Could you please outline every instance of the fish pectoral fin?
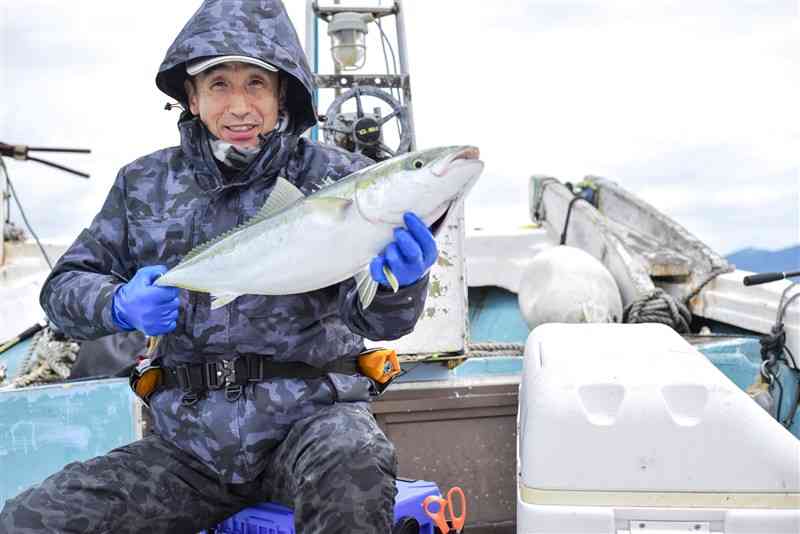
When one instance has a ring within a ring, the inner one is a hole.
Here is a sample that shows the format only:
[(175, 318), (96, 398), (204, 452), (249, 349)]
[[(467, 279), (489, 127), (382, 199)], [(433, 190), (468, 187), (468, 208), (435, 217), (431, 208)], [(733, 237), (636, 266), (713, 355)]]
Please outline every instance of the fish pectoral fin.
[(395, 275), (387, 265), (383, 265), (383, 272), (393, 291), (396, 294), (399, 289), (399, 283)]
[(210, 307), (212, 311), (213, 310), (220, 308), (228, 304), (237, 298), (241, 294), (233, 293), (211, 293), (211, 303)]
[(316, 198), (309, 198), (306, 202), (311, 209), (324, 214), (336, 220), (343, 220), (346, 216), (347, 211), (353, 203), (352, 199), (341, 198), (337, 197), (318, 197)]
[(258, 213), (258, 218), (266, 218), (280, 211), (286, 207), (305, 197), (303, 193), (294, 185), (286, 179), (279, 176), (276, 180), (274, 187), (265, 203)]
[(374, 298), (378, 288), (378, 283), (371, 276), (369, 266), (367, 268), (355, 274), (354, 276), (362, 309), (365, 310), (369, 307)]

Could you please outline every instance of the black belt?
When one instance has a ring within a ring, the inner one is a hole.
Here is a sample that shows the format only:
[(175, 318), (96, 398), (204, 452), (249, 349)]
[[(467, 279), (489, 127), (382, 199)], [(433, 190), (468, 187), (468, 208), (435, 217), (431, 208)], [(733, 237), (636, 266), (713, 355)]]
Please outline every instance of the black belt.
[(360, 372), (355, 358), (342, 359), (331, 363), (323, 367), (316, 367), (300, 362), (275, 362), (263, 356), (253, 355), (243, 355), (234, 359), (198, 364), (186, 364), (173, 367), (163, 367), (161, 387), (178, 388), (192, 397), (196, 397), (210, 390), (225, 389), (228, 400), (236, 400), (241, 394), (243, 386), (252, 383), (265, 381), (274, 378), (321, 378), (330, 373), (355, 374)]

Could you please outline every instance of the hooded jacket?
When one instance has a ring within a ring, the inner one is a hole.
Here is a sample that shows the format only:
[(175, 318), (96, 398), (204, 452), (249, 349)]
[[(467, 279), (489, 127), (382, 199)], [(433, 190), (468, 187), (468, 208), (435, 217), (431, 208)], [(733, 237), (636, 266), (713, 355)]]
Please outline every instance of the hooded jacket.
[[(257, 57), (279, 68), (288, 88), (289, 128), (268, 134), (259, 154), (245, 170), (233, 177), (224, 178), (211, 152), (208, 131), (198, 118), (184, 112), (179, 121), (181, 144), (137, 159), (121, 169), (100, 212), (57, 263), (42, 289), (40, 301), (51, 321), (66, 334), (77, 339), (91, 339), (120, 332), (111, 317), (112, 298), (116, 289), (142, 267), (159, 263), (173, 268), (190, 249), (232, 228), (254, 215), (267, 199), (279, 174), (308, 194), (371, 163), (368, 159), (334, 147), (315, 144), (299, 136), (317, 121), (312, 103), (313, 79), (297, 36), (279, 0), (206, 0), (189, 21), (169, 49), (156, 77), (157, 86), (173, 98), (184, 101), (185, 63), (203, 57), (232, 54)], [(319, 366), (361, 352), (364, 338), (388, 340), (410, 333), (421, 314), (427, 292), (427, 277), (395, 293), (380, 291), (367, 311), (361, 309), (353, 279), (304, 294), (280, 296), (243, 295), (227, 306), (211, 311), (209, 294), (181, 290), (178, 327), (158, 345), (163, 365), (211, 362), (251, 353), (276, 361), (297, 361)], [(175, 389), (161, 389), (150, 398), (155, 430), (166, 439), (205, 462), (227, 482), (238, 483), (254, 479), (266, 466), (266, 455), (281, 442), (294, 422), (333, 402), (363, 402), (371, 399), (373, 383), (363, 376), (332, 374), (320, 379), (276, 379), (248, 386), (239, 400), (227, 401), (224, 390), (211, 391), (192, 406), (181, 402), (183, 393)]]

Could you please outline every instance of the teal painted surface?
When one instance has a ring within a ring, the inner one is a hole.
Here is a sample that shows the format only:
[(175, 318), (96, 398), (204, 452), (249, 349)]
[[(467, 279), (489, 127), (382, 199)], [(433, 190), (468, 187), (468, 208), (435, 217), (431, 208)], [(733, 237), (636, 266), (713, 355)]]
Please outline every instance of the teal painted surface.
[(440, 380), (449, 380), (455, 378), (476, 378), (497, 376), (520, 375), (522, 370), (522, 357), (510, 357), (498, 356), (486, 358), (469, 358), (452, 370), (448, 368), (446, 362), (414, 363), (402, 364), (406, 373), (397, 379), (397, 383), (408, 382), (416, 382)]
[(480, 377), (510, 375), (521, 375), (523, 357), (501, 356), (496, 356), (487, 358), (472, 358), (463, 364), (457, 367), (453, 370), (453, 374), (458, 377)]
[(6, 500), (57, 471), (69, 462), (88, 459), (135, 440), (134, 400), (126, 379), (106, 379), (101, 380), (28, 388), (17, 390), (0, 391), (0, 508)]
[(27, 356), (32, 340), (32, 338), (19, 343), (2, 354), (0, 354), (0, 364), (6, 367), (7, 376), (9, 380), (15, 377)]
[[(755, 382), (760, 372), (761, 358), (761, 347), (758, 338), (741, 338), (711, 343), (698, 347), (705, 356), (732, 381), (743, 390)], [(778, 380), (783, 389), (781, 407), (779, 415), (782, 420), (788, 417), (789, 411), (798, 392), (798, 378), (785, 364), (779, 364)], [(800, 409), (794, 416), (790, 431), (800, 439)], [(776, 388), (774, 395), (777, 403), (780, 390)]]
[(516, 294), (497, 287), (482, 287), (478, 288), (469, 288), (469, 324), (470, 342), (505, 342), (524, 343), (530, 331), (519, 310)]
[(698, 347), (702, 353), (708, 357), (710, 361), (738, 386), (742, 389), (746, 389), (752, 383), (761, 363), (760, 344), (756, 338), (748, 338), (744, 339), (735, 339), (711, 343)]

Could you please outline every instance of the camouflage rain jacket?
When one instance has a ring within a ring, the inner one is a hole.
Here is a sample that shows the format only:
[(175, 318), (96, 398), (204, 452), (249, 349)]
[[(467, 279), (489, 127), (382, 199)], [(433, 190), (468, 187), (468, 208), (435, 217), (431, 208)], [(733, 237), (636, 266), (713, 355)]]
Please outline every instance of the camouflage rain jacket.
[[(307, 194), (370, 163), (368, 159), (298, 137), (317, 121), (312, 104), (313, 78), (294, 30), (280, 0), (206, 0), (184, 28), (166, 54), (156, 79), (157, 86), (174, 98), (186, 101), (182, 85), (187, 61), (206, 56), (234, 54), (260, 58), (280, 68), (284, 82), (289, 84), (287, 99), (292, 124), (284, 132), (273, 132), (249, 167), (233, 178), (224, 177), (211, 153), (208, 132), (200, 120), (185, 113), (178, 122), (182, 144), (143, 157), (122, 168), (100, 212), (65, 253), (42, 288), (40, 301), (52, 322), (73, 338), (91, 339), (119, 332), (111, 317), (112, 296), (122, 282), (121, 277), (130, 278), (141, 267), (158, 264), (173, 266), (192, 248), (243, 222), (264, 204), (280, 174)], [(226, 306), (211, 312), (209, 294), (182, 290), (178, 328), (163, 339), (158, 350), (164, 364), (211, 362), (251, 353), (278, 361), (298, 361), (320, 366), (339, 358), (355, 355), (363, 349), (363, 338), (390, 340), (411, 332), (422, 311), (427, 288), (427, 278), (394, 293), (381, 291), (367, 311), (362, 310), (352, 280), (304, 294), (283, 296), (242, 296)], [(366, 377), (331, 374), (325, 379), (280, 379), (248, 386), (240, 400), (225, 401), (224, 390), (213, 391), (191, 407), (182, 405), (180, 390), (157, 391), (151, 402), (156, 432), (202, 460), (228, 482), (250, 481), (265, 467), (265, 457), (284, 437), (294, 422), (333, 402), (360, 402), (370, 400), (371, 382)]]

